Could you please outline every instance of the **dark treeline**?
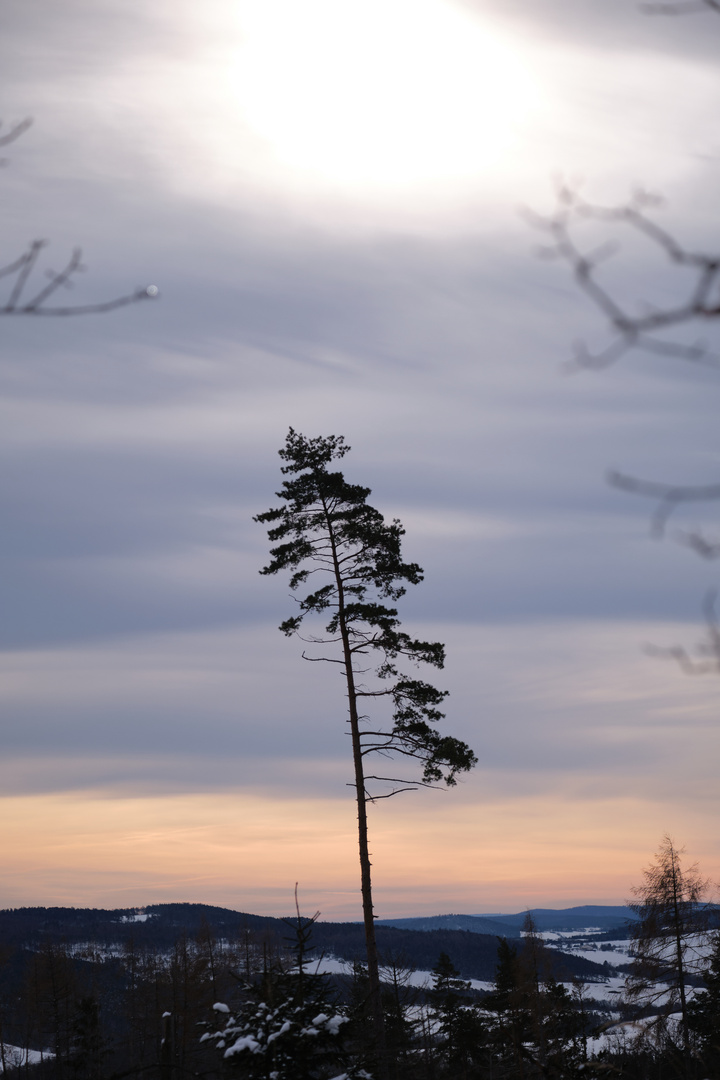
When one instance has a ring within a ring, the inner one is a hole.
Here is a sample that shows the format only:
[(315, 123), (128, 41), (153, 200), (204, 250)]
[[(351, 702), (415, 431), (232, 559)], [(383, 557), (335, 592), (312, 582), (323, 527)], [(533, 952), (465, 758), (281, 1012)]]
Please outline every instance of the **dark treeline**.
[[(264, 935), (264, 939), (282, 942), (289, 933), (284, 919), (237, 912), (208, 904), (154, 904), (143, 909), (144, 921), (137, 921), (136, 909), (25, 908), (0, 911), (0, 942), (34, 948), (44, 944), (93, 944), (122, 947), (132, 941), (135, 948), (168, 949), (174, 946), (180, 935), (195, 936), (210, 927), (217, 940), (239, 940), (248, 932)], [(491, 980), (494, 976), (498, 935), (482, 935), (463, 930), (416, 931), (379, 925), (376, 935), (383, 954), (402, 953), (416, 969), (430, 970), (441, 952), (446, 952), (465, 979)], [(313, 942), (316, 955), (330, 954), (353, 962), (364, 958), (365, 945), (362, 924), (358, 922), (339, 923), (316, 921), (313, 928)], [(575, 976), (591, 979), (604, 976), (602, 964), (554, 952), (557, 966), (554, 974), (559, 978)]]
[[(27, 908), (0, 915), (0, 1037), (3, 1071), (37, 1080), (120, 1080), (133, 1076), (159, 1080), (182, 1080), (185, 1076), (274, 1080), (365, 1080), (380, 1073), (373, 1059), (366, 970), (362, 960), (362, 927), (298, 918), (283, 920), (241, 915), (200, 905), (161, 905), (146, 910), (147, 921), (131, 921), (136, 913)], [(590, 981), (604, 970), (600, 964), (573, 974), (558, 964), (558, 954), (545, 945), (529, 917), (523, 941), (466, 933), (380, 930), (384, 1010), (388, 1035), (388, 1071), (393, 1080), (516, 1080), (604, 1075), (640, 1080), (695, 1080), (720, 1075), (720, 948), (710, 953), (697, 1006), (691, 1011), (692, 1053), (684, 1053), (670, 1021), (643, 1040), (636, 1037), (643, 1014), (636, 1011), (622, 1023), (588, 993)], [(461, 953), (466, 948), (488, 957), (490, 992), (472, 990)], [(344, 954), (350, 956), (343, 973), (317, 974), (315, 960), (324, 953)], [(43, 1051), (53, 1056), (35, 1064), (11, 1047)], [(592, 1037), (611, 1027), (613, 1033), (601, 1052)], [(414, 985), (415, 970), (432, 971), (430, 985)], [(12, 925), (17, 931), (12, 942), (3, 932)], [(92, 939), (91, 927), (98, 927), (102, 940)], [(108, 937), (114, 919), (115, 941)]]
[(31, 945), (50, 941), (71, 943), (87, 941), (108, 945), (121, 944), (131, 940), (140, 945), (167, 947), (174, 945), (180, 931), (191, 935), (210, 925), (218, 937), (236, 935), (239, 929), (260, 931), (281, 930), (284, 925), (282, 919), (237, 912), (225, 908), (204, 904), (170, 903), (147, 906), (139, 917), (137, 908), (117, 909), (104, 909), (61, 907), (30, 907), (0, 910), (0, 941), (9, 944)]

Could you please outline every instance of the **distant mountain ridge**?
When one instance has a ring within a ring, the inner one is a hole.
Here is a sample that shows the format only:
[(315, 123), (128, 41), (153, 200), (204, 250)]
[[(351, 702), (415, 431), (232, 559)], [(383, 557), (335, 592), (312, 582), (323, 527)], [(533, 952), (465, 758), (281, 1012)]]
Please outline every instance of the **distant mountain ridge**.
[[(623, 905), (612, 906), (608, 905), (583, 905), (560, 910), (540, 908), (531, 909), (530, 912), (539, 930), (566, 930), (591, 928), (612, 929), (623, 927), (630, 923), (636, 922), (638, 917), (631, 908)], [(499, 921), (512, 925), (522, 925), (527, 912), (499, 917)]]
[(459, 914), (377, 920), (377, 925), (425, 931), (442, 929), (466, 930), (474, 933), (508, 937), (520, 937), (525, 918), (530, 914), (538, 930), (547, 931), (613, 930), (626, 928), (629, 923), (636, 921), (637, 917), (630, 908), (623, 906), (584, 905), (565, 909), (550, 909), (538, 908), (514, 914), (470, 915)]
[[(191, 903), (177, 903), (111, 910), (70, 908), (22, 908), (0, 911), (0, 944), (21, 949), (37, 950), (47, 944), (95, 943), (104, 947), (168, 950), (183, 936), (194, 938), (211, 932), (216, 939), (243, 941), (248, 933), (256, 939), (281, 944), (292, 940), (292, 930), (284, 919), (239, 912), (215, 906)], [(384, 957), (403, 956), (409, 965), (421, 970), (431, 970), (443, 951), (465, 978), (493, 980), (497, 961), (498, 937), (518, 938), (525, 913), (488, 919), (470, 915), (437, 916), (433, 919), (379, 920), (377, 932), (379, 950)], [(318, 921), (313, 928), (312, 944), (315, 956), (330, 955), (351, 962), (365, 958), (364, 930), (361, 922), (338, 923)], [(582, 957), (553, 952), (558, 972), (591, 980), (603, 977), (603, 966)], [(574, 918), (562, 912), (544, 913), (543, 922), (562, 927)], [(596, 908), (569, 910), (593, 912), (591, 927), (600, 926)], [(610, 909), (614, 918), (618, 909)]]
[(381, 919), (376, 920), (376, 926), (419, 931), (456, 930), (497, 937), (520, 938), (522, 922), (517, 926), (509, 922), (504, 922), (499, 919), (473, 915), (449, 914), (423, 917), (408, 917)]

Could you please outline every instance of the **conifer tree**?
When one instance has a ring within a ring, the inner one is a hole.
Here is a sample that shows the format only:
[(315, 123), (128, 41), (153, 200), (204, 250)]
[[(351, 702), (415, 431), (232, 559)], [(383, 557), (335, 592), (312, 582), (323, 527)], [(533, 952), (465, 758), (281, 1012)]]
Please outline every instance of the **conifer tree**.
[[(321, 649), (320, 655), (303, 653), (306, 659), (337, 664), (344, 675), (357, 804), (362, 900), (374, 1030), (381, 1072), (386, 1072), (382, 1005), (371, 884), (367, 811), (369, 801), (440, 781), (453, 786), (459, 773), (469, 770), (478, 760), (466, 743), (438, 733), (434, 725), (444, 716), (439, 707), (447, 693), (399, 668), (401, 661), (443, 668), (444, 650), (442, 643), (416, 640), (401, 630), (396, 605), (409, 584), (418, 584), (424, 576), (419, 565), (402, 561), (401, 542), (404, 531), (398, 519), (386, 524), (382, 514), (366, 502), (371, 489), (347, 482), (341, 472), (332, 470), (331, 465), (350, 451), (342, 436), (307, 438), (290, 428), (284, 448), (279, 451), (286, 479), (277, 495), (285, 504), (257, 515), (254, 520), (270, 525), (271, 561), (260, 573), (267, 575), (289, 570), (291, 590), (301, 590), (296, 613), (279, 627), (287, 636), (298, 635), (306, 617), (318, 616), (326, 622), (322, 633), (305, 639)], [(421, 768), (420, 778), (369, 773), (366, 761), (373, 755), (419, 761)], [(364, 710), (371, 703), (377, 706), (381, 720), (372, 723)], [(369, 782), (390, 784), (383, 794), (369, 788)], [(389, 705), (390, 716), (382, 719), (383, 705)]]
[[(347, 1020), (344, 1010), (335, 1002), (327, 975), (294, 967), (290, 970), (276, 960), (267, 966), (261, 977), (243, 985), (241, 999), (231, 1007), (223, 1002), (214, 1003), (215, 1019), (200, 1041), (213, 1044), (220, 1053), (227, 1074), (240, 1076), (243, 1080), (319, 1080), (337, 1076), (340, 1068), (344, 1076), (356, 1075), (345, 1053), (342, 1036)], [(306, 937), (299, 945), (300, 955), (307, 944)], [(299, 930), (304, 933), (307, 928), (306, 920), (301, 923)]]
[(529, 912), (524, 922), (524, 938), (521, 952), (505, 938), (499, 939), (495, 987), (483, 1002), (484, 1008), (496, 1016), (489, 1025), (494, 1075), (504, 1080), (528, 1080), (541, 1077), (571, 1077), (583, 1069), (586, 1058), (585, 1019), (582, 1011), (566, 988), (557, 981), (551, 970), (551, 958)]
[(432, 972), (433, 984), (428, 995), (434, 1020), (437, 1048), (449, 1074), (456, 1080), (467, 1080), (477, 1074), (485, 1040), (485, 1032), (480, 1015), (469, 996), (471, 988), (471, 982), (463, 979), (447, 954), (442, 951)]
[(711, 951), (707, 967), (703, 974), (705, 986), (690, 1002), (688, 1008), (688, 1019), (690, 1028), (698, 1041), (699, 1056), (708, 1075), (720, 1075), (720, 929), (714, 931), (711, 946)]
[(652, 1005), (660, 1008), (659, 1020), (675, 1012), (680, 1014), (680, 1040), (682, 1053), (688, 1061), (690, 1053), (690, 1030), (688, 1020), (688, 981), (690, 976), (700, 973), (703, 964), (702, 935), (706, 922), (704, 899), (708, 883), (700, 875), (696, 865), (684, 870), (680, 861), (684, 849), (678, 849), (667, 834), (663, 839), (653, 864), (643, 871), (644, 883), (632, 890), (638, 900), (631, 907), (638, 916), (638, 923), (633, 929), (634, 939), (632, 944), (633, 968), (625, 989), (629, 1001), (645, 1006)]
[(519, 960), (517, 947), (505, 938), (498, 938), (498, 948), (495, 986), (484, 1002), (484, 1007), (496, 1017), (490, 1025), (490, 1039), (495, 1070), (503, 1078), (523, 1077), (528, 1071), (528, 1057), (526, 1046), (533, 1040), (531, 998), (525, 972)]

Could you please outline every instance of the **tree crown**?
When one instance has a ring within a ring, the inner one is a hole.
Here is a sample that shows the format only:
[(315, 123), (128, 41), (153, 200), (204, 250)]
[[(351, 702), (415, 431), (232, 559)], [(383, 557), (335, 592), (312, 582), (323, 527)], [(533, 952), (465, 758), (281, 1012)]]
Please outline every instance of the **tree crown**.
[[(350, 449), (342, 436), (308, 438), (290, 428), (280, 455), (285, 463), (281, 470), (286, 477), (278, 494), (285, 504), (257, 515), (253, 520), (270, 525), (271, 561), (260, 572), (267, 575), (290, 570), (290, 587), (294, 592), (309, 584), (309, 589), (297, 598), (298, 612), (279, 627), (287, 636), (298, 634), (306, 615), (321, 615), (327, 618), (323, 636), (303, 639), (313, 644), (341, 646), (342, 660), (324, 656), (305, 658), (342, 664), (355, 698), (389, 698), (394, 706), (391, 730), (363, 730), (363, 753), (396, 753), (423, 761), (422, 784), (441, 780), (454, 785), (458, 773), (469, 770), (477, 760), (471, 749), (457, 739), (440, 735), (430, 726), (444, 717), (439, 707), (448, 693), (398, 670), (398, 657), (443, 668), (445, 656), (443, 644), (414, 639), (402, 630), (395, 603), (405, 594), (407, 584), (417, 584), (424, 578), (420, 565), (402, 560), (401, 543), (405, 531), (397, 518), (388, 524), (381, 513), (366, 502), (371, 489), (347, 482), (341, 472), (331, 468), (333, 462), (344, 457)], [(380, 688), (367, 686), (367, 656), (373, 652), (378, 658), (373, 674), (386, 684)]]

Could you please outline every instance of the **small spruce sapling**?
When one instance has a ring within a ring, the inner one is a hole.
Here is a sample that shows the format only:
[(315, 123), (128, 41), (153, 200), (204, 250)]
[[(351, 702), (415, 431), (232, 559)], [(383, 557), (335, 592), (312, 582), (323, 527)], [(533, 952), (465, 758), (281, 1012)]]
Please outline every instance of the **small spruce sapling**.
[(339, 1068), (347, 1078), (355, 1074), (344, 1050), (342, 1035), (348, 1017), (334, 999), (328, 976), (309, 968), (308, 963), (312, 930), (319, 913), (309, 918), (301, 917), (295, 888), (296, 918), (284, 921), (294, 930), (290, 950), (295, 958), (289, 967), (280, 957), (266, 965), (260, 976), (250, 980), (241, 979), (242, 990), (239, 1002), (232, 1008), (223, 1002), (214, 1003), (215, 1020), (200, 1040), (215, 1044), (229, 1070), (245, 1080), (313, 1080), (337, 1075)]

